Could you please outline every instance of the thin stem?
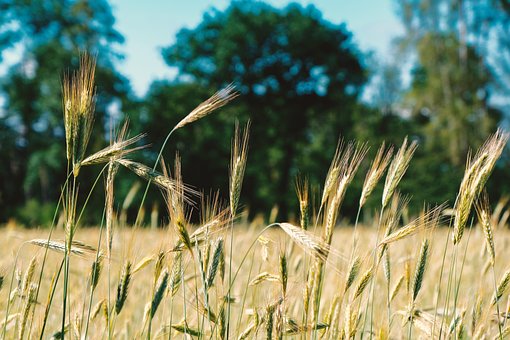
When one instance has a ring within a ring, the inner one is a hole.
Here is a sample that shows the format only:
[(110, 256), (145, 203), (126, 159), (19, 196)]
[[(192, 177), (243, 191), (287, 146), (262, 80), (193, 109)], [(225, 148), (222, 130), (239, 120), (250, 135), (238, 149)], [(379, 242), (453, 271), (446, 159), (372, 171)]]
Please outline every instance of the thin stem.
[(441, 320), (441, 323), (439, 333), (441, 339), (445, 318), (447, 316), (449, 312), (449, 307), (448, 305), (450, 297), (452, 281), (452, 276), (455, 269), (455, 263), (456, 263), (458, 243), (454, 246), (453, 251), (453, 255), (447, 282), (447, 288), (444, 307), (445, 314)]
[(230, 329), (230, 322), (231, 304), (230, 299), (231, 301), (231, 288), (233, 283), (232, 280), (232, 266), (233, 248), (233, 244), (234, 240), (233, 233), (234, 224), (235, 212), (231, 212), (231, 217), (230, 240), (229, 263), (229, 278), (228, 280), (229, 284), (229, 288), (227, 292), (227, 302), (228, 300), (227, 309), (226, 330), (227, 338), (228, 340), (228, 337)]
[[(104, 222), (106, 207), (103, 210), (103, 212), (100, 227), (100, 231), (97, 248), (95, 262), (97, 266), (97, 264), (99, 259), (101, 243), (102, 239), (102, 233), (104, 225)], [(93, 299), (94, 291), (91, 286), (89, 300), (89, 305), (87, 314), (87, 318), (86, 322), (85, 331), (83, 339), (87, 339), (88, 329), (90, 320), (90, 316), (92, 304)], [(94, 274), (95, 276), (96, 272), (94, 269), (93, 276)], [(92, 280), (93, 281), (97, 278), (93, 277)]]
[[(256, 243), (260, 236), (264, 234), (268, 229), (274, 226), (278, 225), (278, 223), (272, 223), (261, 230), (256, 236), (248, 248), (240, 262), (239, 266), (235, 272), (232, 278), (232, 282), (229, 283), (229, 287), (228, 290), (230, 291), (235, 280), (248, 256), (248, 255)], [(214, 331), (217, 325), (216, 323), (211, 334), (210, 340), (212, 340), (213, 339)], [(231, 303), (224, 300), (223, 301), (219, 310), (220, 310), (224, 307), (225, 303)]]
[[(435, 334), (435, 328), (436, 324), (437, 314), (439, 303), (441, 288), (441, 284), (444, 271), (446, 256), (447, 251), (450, 240), (451, 228), (451, 219), (450, 221), (450, 225), (448, 228), (448, 230), (444, 248), (440, 270), (438, 286), (438, 291), (436, 297), (434, 312), (434, 317), (432, 327), (432, 334)], [(441, 331), (439, 337), (441, 338)], [(441, 324), (441, 329), (442, 327), (442, 322)]]
[[(64, 186), (60, 193), (59, 197), (50, 228), (47, 241), (46, 246), (44, 250), (43, 260), (41, 266), (40, 274), (38, 279), (36, 292), (34, 300), (37, 301), (38, 299), (41, 284), (49, 248), (48, 246), (51, 240), (52, 234), (55, 227), (59, 209), (60, 209), (60, 205), (63, 199), (64, 191), (68, 184), (71, 174), (69, 174), (66, 179)], [(30, 327), (30, 331), (32, 327), (33, 320), (31, 320)]]
[(360, 214), (362, 207), (360, 206), (358, 206), (355, 223), (353, 229), (353, 245), (351, 255), (351, 261), (357, 246), (357, 230)]
[[(453, 317), (455, 318), (456, 311), (461, 282), (462, 276), (463, 271), (468, 248), (472, 230), (473, 223), (473, 219), (471, 219), (471, 222), (468, 237), (466, 244), (464, 255), (462, 261), (459, 275), (458, 282), (455, 288), (454, 304)], [(455, 327), (455, 338), (457, 338), (457, 332)]]
[(390, 281), (387, 281), (387, 309), (388, 327), (388, 334), (387, 332), (388, 337), (390, 337), (391, 325), (391, 300), (390, 293)]
[(411, 307), (410, 314), (409, 324), (408, 333), (408, 339), (411, 340), (412, 338), (412, 330), (414, 309), (415, 308)]
[(64, 260), (62, 260), (58, 271), (54, 282), (53, 287), (50, 287), (51, 291), (51, 293), (49, 301), (45, 311), (43, 322), (40, 335), (39, 340), (42, 340), (47, 322), (47, 318), (48, 320), (49, 313), (55, 292), (57, 283), (61, 273), (63, 265), (64, 265)]
[(70, 253), (74, 231), (75, 225), (74, 212), (76, 201), (75, 195), (76, 191), (76, 176), (73, 177), (72, 191), (71, 192), (70, 201), (68, 204), (68, 209), (72, 209), (69, 212), (74, 219), (68, 223), (67, 227), (69, 230), (66, 234), (65, 250), (64, 259), (64, 276), (63, 299), (63, 304), (62, 319), (61, 330), (62, 338), (65, 339), (65, 326), (67, 301), (68, 289), (69, 278), (70, 258)]
[(375, 282), (377, 274), (379, 263), (377, 260), (377, 249), (379, 241), (379, 235), (381, 227), (384, 210), (384, 207), (382, 207), (380, 213), (378, 226), (376, 236), (376, 240), (373, 252), (373, 266), (375, 267), (372, 279), (370, 283), (370, 296), (368, 300), (367, 299), (367, 304), (365, 309), (365, 313), (363, 327), (362, 331), (361, 338), (363, 338), (363, 334), (366, 323), (368, 311), (369, 303), (370, 305), (370, 338), (372, 338), (373, 324), (374, 299), (375, 287)]
[[(139, 226), (142, 208), (144, 203), (150, 186), (152, 182), (150, 179), (148, 182), (138, 210), (136, 219), (134, 227), (135, 227)], [(167, 135), (161, 147), (153, 167), (153, 170), (156, 170), (156, 168), (161, 158), (164, 149), (170, 137), (173, 133), (175, 130), (175, 126)]]
[[(498, 324), (499, 336), (500, 340), (504, 339), (503, 338), (502, 335), (502, 328), (500, 319), (501, 315), (500, 313), (499, 302), (496, 297), (497, 322)], [(497, 298), (497, 284), (495, 270), (495, 263), (493, 262), (491, 266), (492, 268), (493, 279), (494, 289), (494, 293)], [(505, 314), (505, 318), (506, 320), (506, 316)]]

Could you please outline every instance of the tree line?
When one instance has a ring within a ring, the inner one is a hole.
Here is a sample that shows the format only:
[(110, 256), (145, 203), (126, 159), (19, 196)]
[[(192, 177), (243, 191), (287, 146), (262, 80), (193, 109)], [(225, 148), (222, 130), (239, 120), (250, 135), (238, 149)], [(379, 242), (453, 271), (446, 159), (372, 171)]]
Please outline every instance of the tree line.
[[(148, 133), (144, 142), (152, 145), (136, 155), (148, 163), (154, 160), (169, 129), (196, 106), (217, 90), (233, 82), (241, 95), (221, 111), (176, 133), (163, 155), (169, 165), (177, 153), (181, 154), (184, 181), (208, 193), (213, 191), (228, 192), (228, 163), (234, 122), (251, 120), (250, 150), (242, 201), (252, 216), (260, 212), (266, 215), (276, 205), (281, 218), (294, 215), (298, 206), (294, 188), (296, 175), (307, 176), (313, 188), (321, 185), (339, 139), (368, 141), (374, 152), (382, 141), (398, 145), (406, 135), (421, 144), (401, 190), (414, 196), (412, 208), (420, 208), (424, 202), (442, 202), (453, 199), (463, 172), (467, 151), (479, 145), (498, 125), (505, 124), (505, 104), (494, 104), (509, 93), (510, 54), (510, 6), (506, 0), (489, 1), (401, 0), (393, 2), (406, 32), (393, 42), (394, 58), (392, 62), (381, 62), (355, 45), (353, 35), (346, 25), (328, 22), (315, 7), (290, 4), (280, 9), (258, 1), (233, 1), (226, 10), (209, 9), (195, 28), (179, 30), (174, 43), (163, 48), (161, 56), (168, 66), (178, 68), (176, 79), (154, 81), (143, 97), (134, 96), (129, 80), (115, 67), (124, 55), (119, 52), (125, 37), (115, 28), (115, 18), (107, 0), (72, 0), (50, 1), (0, 0), (0, 50), (3, 56), (14, 47), (21, 55), (0, 80), (0, 89), (3, 103), (0, 115), (0, 222), (13, 218), (30, 226), (51, 220), (65, 175), (65, 154), (61, 96), (61, 77), (66, 70), (77, 67), (80, 50), (97, 54), (97, 83), (96, 126), (88, 148), (97, 149), (108, 143), (111, 126), (129, 117), (131, 133)], [(504, 157), (494, 174), (492, 193), (497, 197), (509, 193), (508, 157)], [(116, 203), (119, 207), (138, 180), (128, 173), (118, 176)], [(359, 175), (345, 201), (345, 218), (354, 212), (363, 178)], [(97, 223), (101, 217), (102, 198), (88, 204), (87, 223)], [(90, 190), (100, 168), (86, 169), (81, 190)], [(157, 189), (149, 193), (145, 209), (149, 210), (159, 201)], [(403, 86), (406, 64), (410, 66), (410, 84)], [(127, 214), (136, 214), (138, 194)], [(368, 102), (360, 99), (366, 89), (371, 94)]]

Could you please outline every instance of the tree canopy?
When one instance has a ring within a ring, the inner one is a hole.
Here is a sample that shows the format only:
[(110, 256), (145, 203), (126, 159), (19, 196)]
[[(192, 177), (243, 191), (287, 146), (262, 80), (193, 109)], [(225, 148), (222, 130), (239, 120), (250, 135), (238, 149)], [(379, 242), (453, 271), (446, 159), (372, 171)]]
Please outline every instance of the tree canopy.
[[(242, 95), (240, 100), (230, 106), (241, 120), (252, 119), (252, 126), (250, 160), (254, 170), (248, 170), (245, 196), (254, 210), (267, 209), (277, 203), (283, 215), (287, 214), (290, 204), (295, 204), (292, 196), (294, 176), (301, 170), (317, 181), (324, 176), (328, 158), (332, 156), (339, 136), (346, 138), (352, 137), (352, 115), (367, 77), (362, 55), (353, 42), (352, 35), (344, 25), (335, 25), (323, 19), (320, 12), (312, 6), (305, 7), (293, 4), (281, 10), (259, 2), (234, 2), (224, 12), (213, 10), (205, 14), (201, 23), (193, 29), (184, 29), (179, 32), (175, 44), (163, 49), (163, 56), (168, 65), (179, 68), (179, 81), (191, 82), (207, 88), (218, 88), (230, 82), (235, 83)], [(221, 147), (225, 150), (228, 146), (223, 143)]]
[(80, 51), (89, 51), (98, 55), (97, 79), (99, 98), (96, 106), (97, 128), (90, 144), (96, 147), (105, 143), (105, 132), (112, 103), (120, 103), (127, 98), (130, 88), (128, 81), (115, 70), (114, 63), (121, 56), (115, 50), (115, 46), (123, 42), (123, 36), (114, 29), (114, 18), (108, 3), (103, 0), (43, 1), (3, 0), (0, 5), (3, 17), (9, 18), (12, 30), (5, 33), (11, 36), (1, 49), (8, 48), (10, 43), (18, 38), (16, 47), (22, 52), (19, 61), (10, 67), (2, 80), (1, 87), (5, 101), (3, 114), (0, 118), (0, 126), (9, 142), (0, 146), (0, 155), (2, 159), (2, 177), (11, 180), (0, 183), (0, 206), (4, 214), (26, 201), (35, 200), (54, 203), (58, 196), (65, 171), (64, 142), (64, 133), (62, 119), (61, 88), (61, 78), (63, 73), (77, 64)]

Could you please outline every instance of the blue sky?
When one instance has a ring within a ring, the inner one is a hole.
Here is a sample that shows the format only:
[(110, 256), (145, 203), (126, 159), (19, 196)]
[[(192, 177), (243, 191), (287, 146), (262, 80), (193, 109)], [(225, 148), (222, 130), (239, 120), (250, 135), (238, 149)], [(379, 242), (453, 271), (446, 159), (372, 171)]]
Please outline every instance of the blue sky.
[[(161, 57), (160, 48), (173, 43), (178, 30), (183, 27), (194, 27), (200, 22), (204, 12), (214, 7), (220, 9), (226, 8), (230, 1), (224, 0), (207, 1), (203, 0), (149, 0), (145, 1), (133, 0), (111, 0), (112, 11), (117, 20), (116, 27), (124, 36), (127, 42), (120, 48), (126, 57), (118, 67), (121, 72), (130, 79), (136, 93), (141, 96), (145, 93), (152, 80), (156, 79), (171, 78), (175, 76), (175, 71), (166, 66)], [(346, 22), (349, 30), (353, 32), (356, 43), (363, 51), (372, 50), (380, 57), (388, 57), (391, 39), (401, 34), (402, 28), (395, 13), (393, 0), (322, 0), (310, 1), (300, 0), (294, 1), (304, 5), (313, 4), (322, 12), (325, 19), (334, 23)], [(284, 7), (289, 1), (273, 0), (268, 2), (276, 7)]]

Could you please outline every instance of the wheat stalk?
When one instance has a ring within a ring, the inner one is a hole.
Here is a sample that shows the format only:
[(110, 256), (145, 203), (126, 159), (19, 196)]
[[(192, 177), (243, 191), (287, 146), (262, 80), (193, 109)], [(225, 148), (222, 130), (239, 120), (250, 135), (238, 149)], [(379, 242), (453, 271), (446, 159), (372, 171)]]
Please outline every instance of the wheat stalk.
[(383, 142), (378, 151), (373, 161), (369, 170), (366, 175), (361, 194), (359, 202), (359, 208), (363, 207), (366, 202), (366, 200), (370, 195), (380, 179), (384, 173), (391, 159), (393, 152), (393, 147), (390, 147), (385, 153), (385, 143)]
[[(97, 250), (93, 247), (86, 244), (80, 241), (73, 240), (70, 249), (70, 253), (79, 256), (86, 258), (95, 258)], [(47, 248), (56, 252), (65, 253), (66, 249), (65, 241), (61, 241), (44, 239), (33, 239), (26, 242), (40, 247)]]
[(132, 171), (138, 176), (154, 183), (163, 189), (168, 190), (173, 193), (177, 193), (179, 191), (184, 191), (184, 200), (189, 203), (193, 202), (189, 196), (199, 194), (196, 190), (184, 185), (181, 188), (176, 181), (154, 170), (143, 164), (125, 159), (118, 159), (117, 162)]
[(295, 185), (298, 198), (299, 202), (300, 212), (300, 225), (302, 229), (307, 230), (309, 223), (309, 186), (308, 179), (306, 178), (297, 177)]
[(422, 243), (420, 251), (419, 259), (416, 268), (413, 282), (412, 299), (413, 303), (415, 301), (422, 286), (425, 271), (429, 252), (429, 240), (425, 239)]
[(185, 126), (186, 125), (202, 118), (206, 116), (217, 109), (222, 107), (232, 100), (236, 98), (239, 94), (235, 89), (235, 85), (230, 84), (216, 93), (208, 99), (200, 104), (177, 124), (172, 131), (174, 131)]
[(352, 301), (353, 300), (354, 300), (361, 296), (363, 292), (372, 278), (373, 272), (373, 268), (371, 267), (363, 274), (355, 289), (353, 297)]
[(164, 294), (167, 288), (168, 283), (169, 275), (168, 271), (165, 269), (161, 275), (156, 286), (157, 287), (152, 300), (150, 310), (150, 318), (152, 319), (154, 316), (164, 296)]
[(509, 138), (509, 134), (498, 129), (497, 132), (490, 136), (486, 141), (479, 149), (473, 158), (468, 157), (468, 161), (466, 165), (466, 170), (460, 186), (455, 209), (454, 231), (453, 236), (453, 243), (456, 244), (462, 239), (463, 232), (470, 214), (473, 203), (482, 190), (503, 150)]
[(345, 293), (351, 287), (359, 272), (359, 270), (361, 266), (361, 259), (357, 256), (352, 262), (348, 273), (345, 285), (344, 292)]
[(327, 257), (331, 250), (330, 246), (320, 238), (307, 231), (304, 230), (289, 223), (276, 223), (285, 233), (307, 253), (312, 256), (316, 257), (322, 261), (326, 261)]
[(495, 260), (495, 252), (494, 239), (491, 224), (492, 224), (491, 220), (491, 216), (488, 198), (486, 193), (477, 201), (476, 208), (481, 226), (485, 236), (486, 246), (487, 252), (489, 253), (491, 265), (494, 266)]
[(400, 148), (389, 166), (384, 187), (382, 198), (382, 208), (384, 209), (389, 202), (396, 188), (407, 170), (410, 161), (417, 147), (417, 143), (414, 140), (409, 146), (407, 136), (403, 142)]
[(80, 66), (78, 71), (65, 74), (62, 85), (63, 103), (64, 120), (66, 143), (66, 154), (68, 161), (72, 162), (74, 177), (78, 176), (80, 168), (92, 130), (94, 118), (95, 98), (95, 91), (94, 80), (95, 74), (96, 58), (84, 53), (80, 59)]
[(136, 151), (146, 148), (148, 145), (130, 148), (129, 147), (137, 143), (144, 138), (147, 134), (140, 134), (130, 138), (126, 139), (127, 134), (128, 132), (129, 122), (130, 121), (126, 120), (120, 129), (116, 134), (117, 136), (115, 141), (110, 143), (110, 145), (84, 159), (81, 163), (82, 166), (104, 163), (109, 161), (116, 160), (123, 158), (127, 155)]
[(248, 147), (248, 141), (250, 125), (248, 121), (243, 133), (240, 132), (238, 124), (236, 122), (235, 131), (235, 136), (232, 145), (232, 154), (230, 166), (230, 206), (231, 214), (235, 216), (238, 206), (246, 164)]
[(501, 279), (500, 282), (497, 287), (496, 293), (492, 301), (493, 306), (494, 305), (499, 301), (506, 291), (510, 282), (510, 270), (507, 270)]
[(216, 245), (214, 250), (213, 257), (208, 270), (207, 281), (207, 288), (210, 288), (212, 286), (217, 273), (220, 262), (223, 252), (223, 239), (219, 238), (216, 242)]
[(118, 316), (122, 310), (128, 295), (128, 291), (132, 273), (131, 272), (131, 262), (127, 261), (124, 266), (117, 288), (117, 295), (115, 305), (115, 311)]
[(419, 231), (434, 228), (439, 224), (441, 210), (442, 212), (444, 208), (443, 204), (428, 211), (418, 218), (409, 223), (405, 226), (401, 228), (396, 230), (385, 237), (380, 241), (379, 245), (382, 246), (400, 240), (416, 233)]

